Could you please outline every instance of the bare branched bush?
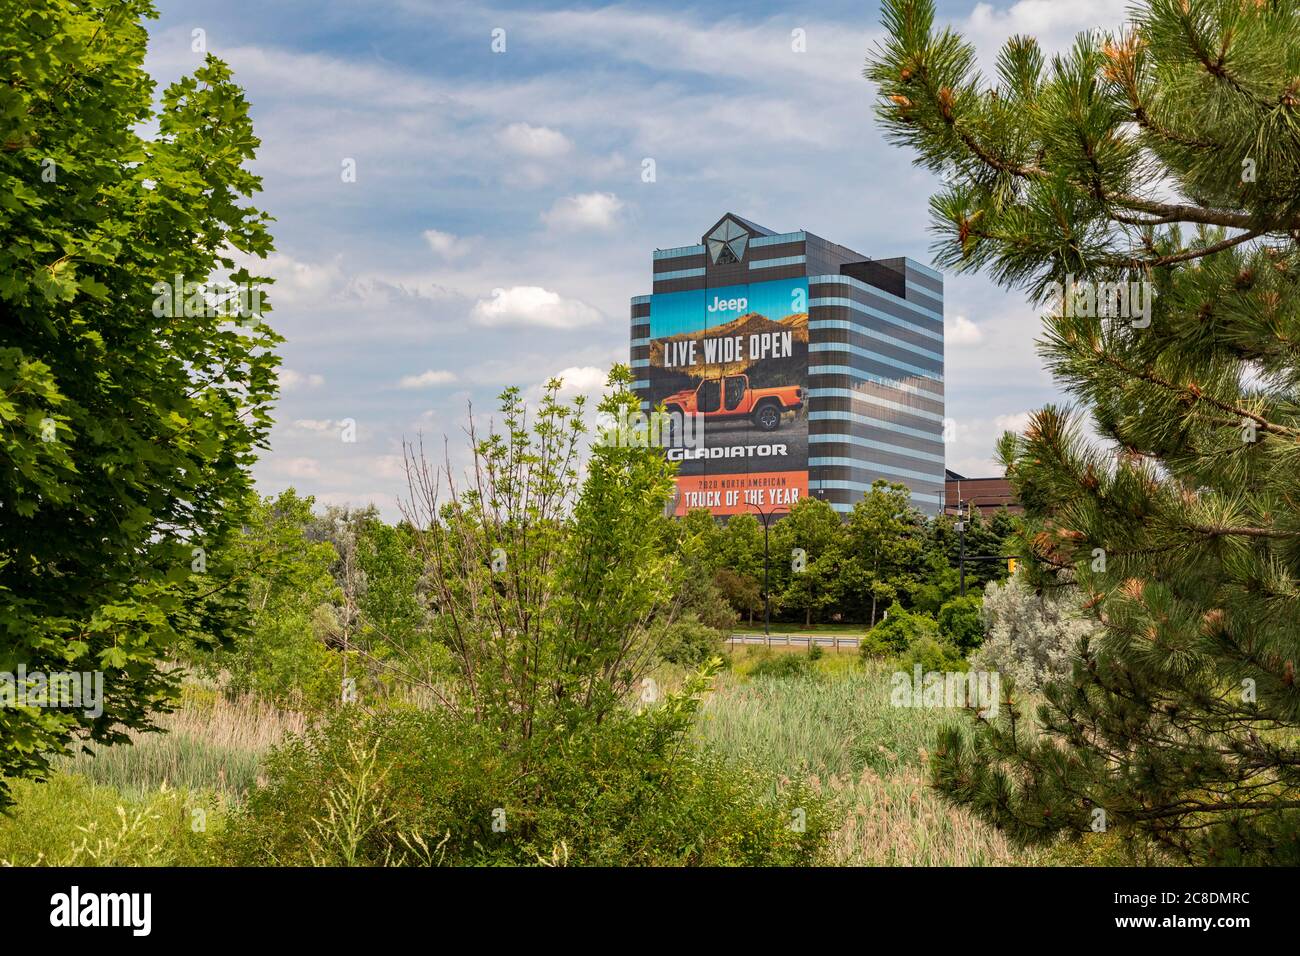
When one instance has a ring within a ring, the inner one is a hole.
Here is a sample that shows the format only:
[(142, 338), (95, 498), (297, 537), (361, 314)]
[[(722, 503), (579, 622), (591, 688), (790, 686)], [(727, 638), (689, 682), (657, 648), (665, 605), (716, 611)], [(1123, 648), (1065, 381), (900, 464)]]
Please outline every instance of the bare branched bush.
[[(443, 705), (462, 710), (516, 742), (533, 739), (541, 724), (568, 729), (590, 720), (598, 722), (636, 687), (655, 660), (650, 621), (672, 616), (677, 569), (668, 552), (664, 512), (672, 490), (672, 470), (657, 450), (634, 442), (598, 440), (584, 462), (584, 399), (560, 401), (560, 380), (551, 380), (531, 417), (518, 388), (502, 393), (500, 426), (483, 438), (470, 418), (472, 460), (460, 478), (447, 451), (440, 466), (431, 465), (421, 442), (405, 448), (408, 493), (402, 508), (426, 565), (437, 632), (452, 650), (460, 673), (454, 700), (442, 686), (436, 692)], [(599, 412), (622, 421), (639, 410), (626, 368), (615, 368)]]

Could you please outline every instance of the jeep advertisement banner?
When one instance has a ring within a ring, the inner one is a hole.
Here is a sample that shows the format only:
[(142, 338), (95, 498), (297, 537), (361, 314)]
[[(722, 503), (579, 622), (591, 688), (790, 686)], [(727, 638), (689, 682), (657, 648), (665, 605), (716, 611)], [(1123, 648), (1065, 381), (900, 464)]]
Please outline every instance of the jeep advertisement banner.
[(808, 365), (807, 280), (802, 277), (651, 296), (649, 380), (651, 407), (663, 406), (671, 425), (663, 430), (668, 458), (679, 463), (675, 514), (702, 507), (719, 516), (755, 511), (751, 503), (766, 512), (788, 510), (808, 493), (807, 369)]

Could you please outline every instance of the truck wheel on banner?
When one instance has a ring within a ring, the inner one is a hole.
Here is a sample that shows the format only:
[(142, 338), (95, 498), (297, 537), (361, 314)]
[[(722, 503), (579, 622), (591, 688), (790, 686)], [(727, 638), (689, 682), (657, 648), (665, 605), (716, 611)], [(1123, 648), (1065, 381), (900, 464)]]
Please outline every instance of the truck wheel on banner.
[(753, 420), (755, 425), (763, 431), (774, 431), (779, 427), (781, 419), (781, 410), (775, 403), (767, 403), (760, 406), (755, 413)]

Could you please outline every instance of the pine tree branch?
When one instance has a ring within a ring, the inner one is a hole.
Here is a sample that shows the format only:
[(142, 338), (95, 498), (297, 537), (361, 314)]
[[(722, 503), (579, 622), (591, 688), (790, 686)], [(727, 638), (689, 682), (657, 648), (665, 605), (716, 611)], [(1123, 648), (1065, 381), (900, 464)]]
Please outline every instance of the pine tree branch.
[(1115, 268), (1126, 268), (1134, 270), (1157, 268), (1193, 260), (1217, 253), (1257, 238), (1263, 233), (1259, 229), (1245, 232), (1205, 247), (1191, 247), (1177, 253), (1151, 258), (1108, 259), (1101, 261), (1105, 266)]
[(1234, 536), (1277, 539), (1289, 539), (1300, 538), (1300, 531), (1284, 531), (1270, 528), (1252, 527), (1238, 527), (1214, 525), (1181, 524), (1177, 526), (1180, 530), (1184, 530), (1210, 537), (1229, 537)]
[(1248, 214), (1193, 205), (1159, 202), (1148, 200), (1136, 195), (1119, 193), (1107, 197), (1109, 202), (1120, 207), (1161, 217), (1164, 223), (1186, 222), (1242, 229), (1257, 229), (1261, 232), (1289, 231), (1300, 227), (1300, 217), (1261, 222), (1255, 217)]
[[(1097, 183), (1075, 183), (1086, 189), (1104, 204), (1149, 214), (1158, 218), (1159, 223), (1193, 223), (1243, 229), (1258, 229), (1259, 233), (1289, 231), (1300, 228), (1300, 216), (1261, 221), (1251, 214), (1196, 205), (1160, 202), (1127, 193), (1096, 192)], [(992, 171), (1028, 181), (1047, 180), (1051, 175), (1038, 165), (1022, 163), (1000, 157), (980, 142), (969, 130), (953, 106), (951, 89), (935, 91), (929, 83), (921, 83), (922, 88), (947, 129), (958, 138), (974, 157)], [(894, 119), (899, 123), (926, 129), (926, 124), (904, 114), (903, 106), (897, 106)], [(1110, 215), (1125, 222), (1112, 211)]]
[(1136, 369), (1119, 360), (1098, 345), (1093, 348), (1094, 357), (1134, 378), (1152, 383), (1168, 391), (1184, 396), (1194, 402), (1202, 402), (1242, 419), (1253, 421), (1261, 431), (1292, 438), (1300, 438), (1300, 430), (1273, 423), (1261, 416), (1248, 410), (1208, 395), (1195, 386), (1179, 386), (1145, 369)]
[(1171, 144), (1179, 147), (1206, 150), (1216, 150), (1221, 147), (1215, 143), (1184, 137), (1163, 126), (1152, 119), (1147, 109), (1135, 95), (1131, 100), (1131, 107), (1134, 120), (1141, 129)]
[(1272, 108), (1272, 104), (1260, 99), (1243, 85), (1236, 75), (1226, 68), (1226, 63), (1231, 31), (1223, 40), (1217, 56), (1213, 58), (1203, 39), (1196, 30), (1192, 15), (1189, 7), (1184, 6), (1180, 20), (1188, 42), (1205, 71), (1218, 80), (1224, 83), (1245, 99), (1261, 109), (1268, 110)]

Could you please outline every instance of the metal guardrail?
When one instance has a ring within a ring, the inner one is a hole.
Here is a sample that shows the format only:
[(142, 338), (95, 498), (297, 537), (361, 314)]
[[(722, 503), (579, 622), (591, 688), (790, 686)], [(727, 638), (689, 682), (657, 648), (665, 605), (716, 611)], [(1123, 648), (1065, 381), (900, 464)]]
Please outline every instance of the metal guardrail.
[(848, 635), (820, 634), (779, 634), (765, 635), (761, 633), (734, 633), (726, 639), (729, 644), (776, 646), (807, 647), (813, 642), (820, 646), (834, 649), (847, 648), (858, 648), (860, 638)]

